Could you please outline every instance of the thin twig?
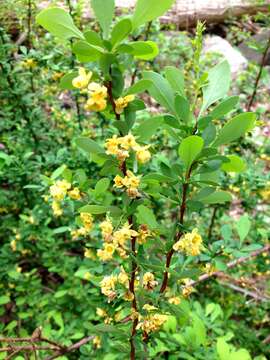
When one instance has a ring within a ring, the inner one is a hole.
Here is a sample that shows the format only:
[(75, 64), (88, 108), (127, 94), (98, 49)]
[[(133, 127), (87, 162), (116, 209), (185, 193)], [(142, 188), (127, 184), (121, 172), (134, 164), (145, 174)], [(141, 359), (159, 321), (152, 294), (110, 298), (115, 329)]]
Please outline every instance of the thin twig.
[(265, 295), (261, 295), (254, 291), (251, 291), (225, 281), (219, 281), (222, 285), (227, 287), (231, 289), (241, 293), (247, 296), (254, 298), (255, 300), (266, 301), (266, 302), (270, 301), (270, 297)]
[[(264, 252), (269, 252), (270, 250), (270, 244), (269, 244), (267, 245), (266, 245), (262, 248), (252, 252), (248, 255), (244, 257), (241, 257), (226, 264), (228, 265), (226, 265), (227, 269), (235, 268), (234, 267), (236, 266), (246, 262), (255, 257), (263, 253)], [(197, 280), (194, 280), (190, 282), (190, 285), (193, 286), (208, 279), (213, 277), (220, 276), (225, 273), (222, 271), (216, 271), (210, 274), (204, 274), (200, 276)]]
[(263, 68), (265, 65), (266, 60), (268, 52), (270, 48), (270, 36), (269, 38), (265, 48), (262, 58), (262, 60), (260, 66), (259, 72), (258, 72), (256, 80), (254, 85), (254, 89), (251, 97), (249, 102), (247, 110), (250, 111), (251, 108), (255, 99), (257, 92), (259, 83), (262, 73)]
[(218, 207), (217, 209), (217, 206), (215, 206), (213, 210), (213, 213), (212, 214), (210, 223), (208, 231), (208, 240), (210, 240), (212, 236), (212, 233), (216, 217)]

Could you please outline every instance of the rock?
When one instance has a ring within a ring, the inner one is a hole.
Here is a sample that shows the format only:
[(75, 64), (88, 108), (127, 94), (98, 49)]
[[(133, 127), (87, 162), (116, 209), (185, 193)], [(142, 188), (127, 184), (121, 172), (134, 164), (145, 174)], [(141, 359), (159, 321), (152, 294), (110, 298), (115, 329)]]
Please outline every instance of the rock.
[(226, 40), (218, 36), (214, 35), (215, 36), (206, 36), (204, 42), (203, 53), (213, 52), (218, 53), (224, 56), (224, 57), (229, 63), (231, 68), (232, 76), (236, 78), (237, 74), (246, 68), (248, 64), (248, 60), (240, 53), (240, 51), (235, 48)]
[[(244, 42), (239, 45), (239, 49), (241, 52), (248, 60), (253, 61), (259, 64), (261, 64), (262, 60), (262, 53), (260, 53), (250, 47), (249, 44), (255, 43), (259, 43), (261, 47), (265, 47), (267, 42), (270, 37), (270, 30), (266, 30), (261, 32), (260, 33), (250, 37), (249, 41)], [(265, 65), (270, 65), (270, 48), (269, 50), (266, 57)]]

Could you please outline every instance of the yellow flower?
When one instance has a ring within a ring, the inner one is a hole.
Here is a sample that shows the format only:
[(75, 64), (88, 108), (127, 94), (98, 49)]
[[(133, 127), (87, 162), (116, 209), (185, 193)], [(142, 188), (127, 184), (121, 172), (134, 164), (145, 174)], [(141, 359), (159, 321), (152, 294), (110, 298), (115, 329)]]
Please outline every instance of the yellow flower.
[(92, 250), (90, 249), (85, 249), (84, 253), (84, 257), (90, 259), (94, 260), (95, 258), (95, 256)]
[(121, 271), (118, 276), (118, 282), (126, 287), (130, 286), (129, 285), (129, 279), (128, 275), (122, 267), (121, 270)]
[(62, 210), (59, 202), (55, 201), (54, 202), (53, 200), (52, 205), (53, 214), (57, 217), (61, 216), (63, 214), (63, 210)]
[(193, 256), (197, 256), (201, 253), (202, 245), (202, 239), (197, 229), (193, 229), (191, 233), (187, 233), (178, 241), (173, 245), (173, 249), (176, 251), (180, 252), (184, 252), (187, 254), (185, 255)]
[(127, 301), (132, 301), (134, 299), (134, 295), (131, 291), (128, 291), (124, 294), (123, 299)]
[(100, 283), (101, 290), (102, 294), (103, 294), (108, 297), (109, 301), (113, 300), (116, 297), (115, 286), (117, 282), (117, 277), (113, 275), (109, 276), (105, 276)]
[(97, 256), (103, 261), (108, 261), (112, 259), (113, 258), (113, 254), (115, 250), (115, 246), (114, 245), (109, 243), (105, 243), (104, 248), (105, 249), (99, 249), (97, 252)]
[(185, 279), (181, 280), (183, 281), (185, 285), (182, 288), (182, 295), (187, 298), (187, 297), (191, 296), (190, 295), (194, 290), (194, 289), (191, 285), (191, 280), (189, 279)]
[(123, 247), (127, 241), (131, 239), (131, 237), (133, 237), (137, 236), (138, 233), (130, 228), (132, 226), (127, 223), (122, 227), (122, 228), (116, 231), (113, 235), (113, 242), (117, 248), (118, 246)]
[(115, 99), (116, 113), (120, 115), (123, 111), (125, 107), (126, 108), (130, 102), (132, 102), (135, 98), (135, 96), (133, 95), (126, 95), (128, 96), (118, 98), (116, 101)]
[(79, 237), (83, 236), (83, 237), (87, 235), (87, 229), (83, 228), (78, 228), (80, 229), (73, 230), (71, 231), (71, 235), (73, 240), (77, 240)]
[(85, 108), (86, 110), (93, 111), (102, 111), (106, 108), (107, 104), (106, 100), (107, 96), (107, 89), (105, 86), (101, 86), (101, 85), (94, 82), (93, 82), (89, 84), (88, 88), (90, 97), (89, 98), (86, 103)]
[(124, 180), (121, 176), (117, 175), (116, 175), (114, 179), (114, 186), (117, 188), (122, 188), (124, 186), (123, 181)]
[(13, 252), (15, 252), (17, 248), (17, 244), (15, 239), (14, 239), (10, 242), (10, 246)]
[(80, 191), (78, 187), (75, 187), (75, 188), (69, 191), (68, 194), (69, 197), (74, 200), (80, 200), (81, 198), (81, 196)]
[(119, 138), (119, 143), (123, 149), (128, 150), (137, 146), (138, 146), (136, 142), (135, 138), (130, 132), (129, 134), (121, 138)]
[(55, 72), (52, 76), (52, 80), (56, 81), (60, 79), (63, 75), (63, 73), (61, 72)]
[(178, 305), (181, 303), (181, 298), (179, 297), (173, 297), (169, 298), (168, 302), (171, 304)]
[(93, 218), (91, 214), (82, 212), (81, 214), (80, 212), (80, 218), (83, 224), (84, 228), (88, 230), (89, 232), (92, 229), (93, 225)]
[(157, 286), (158, 282), (156, 281), (155, 280), (154, 275), (150, 272), (146, 272), (143, 276), (143, 287), (148, 290), (152, 290)]
[(111, 221), (108, 217), (106, 220), (102, 222), (99, 226), (101, 228), (103, 239), (107, 242), (111, 240), (111, 236), (113, 231), (113, 226)]
[(84, 276), (83, 276), (85, 280), (89, 281), (91, 279), (91, 275), (90, 272), (85, 272)]
[(26, 59), (26, 60), (22, 62), (22, 66), (26, 68), (32, 68), (32, 69), (36, 67), (37, 65), (36, 61), (34, 59), (30, 58), (31, 59)]
[(93, 340), (93, 345), (96, 347), (94, 348), (100, 349), (101, 347), (101, 338), (99, 336), (95, 336)]
[(106, 317), (107, 316), (107, 312), (105, 310), (98, 307), (96, 310), (96, 314), (101, 317)]
[(151, 232), (148, 229), (147, 225), (143, 224), (140, 227), (139, 231), (138, 232), (137, 240), (138, 244), (140, 244), (141, 245), (146, 243), (147, 238), (151, 236)]
[(122, 182), (124, 186), (126, 186), (128, 188), (138, 188), (140, 184), (140, 180), (138, 176), (137, 178), (129, 169), (127, 172), (127, 177), (126, 175)]
[(145, 304), (143, 307), (143, 309), (147, 311), (148, 312), (154, 311), (157, 310), (157, 307), (154, 306), (149, 304)]
[(50, 193), (54, 200), (59, 201), (63, 200), (68, 190), (71, 188), (71, 184), (65, 180), (57, 180), (50, 188)]
[(92, 76), (92, 72), (90, 71), (88, 74), (86, 71), (83, 67), (80, 67), (79, 70), (79, 76), (75, 77), (72, 81), (72, 85), (76, 88), (81, 89), (83, 89), (87, 87)]
[(107, 149), (106, 154), (111, 155), (117, 155), (119, 142), (119, 137), (118, 139), (116, 135), (115, 134), (112, 138), (106, 139), (105, 145), (106, 149)]
[(266, 188), (266, 189), (260, 191), (260, 194), (264, 201), (266, 202), (270, 202), (270, 189)]
[(138, 161), (138, 162), (143, 164), (147, 162), (151, 159), (151, 154), (149, 150), (148, 151), (149, 146), (138, 146), (136, 149), (136, 157)]
[(156, 314), (152, 315), (148, 315), (142, 319), (137, 326), (137, 329), (141, 329), (146, 333), (154, 332), (159, 330), (163, 324), (167, 321), (168, 317), (167, 315), (159, 314)]

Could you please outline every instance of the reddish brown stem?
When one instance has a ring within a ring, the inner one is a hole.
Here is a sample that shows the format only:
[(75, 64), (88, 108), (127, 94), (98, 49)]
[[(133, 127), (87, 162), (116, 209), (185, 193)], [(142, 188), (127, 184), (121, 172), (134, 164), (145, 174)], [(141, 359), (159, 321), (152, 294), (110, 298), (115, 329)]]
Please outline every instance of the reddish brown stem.
[[(184, 223), (184, 217), (186, 209), (186, 205), (187, 195), (189, 183), (190, 175), (191, 177), (192, 165), (186, 175), (185, 180), (182, 187), (182, 197), (180, 209), (179, 214), (179, 221), (182, 226)], [(166, 268), (163, 275), (163, 279), (162, 284), (160, 289), (160, 293), (164, 293), (168, 285), (169, 273), (169, 269), (174, 252), (174, 248), (171, 248), (168, 252), (166, 256)], [(182, 229), (176, 233), (175, 239), (174, 243), (175, 243), (180, 239), (183, 234), (183, 233)]]

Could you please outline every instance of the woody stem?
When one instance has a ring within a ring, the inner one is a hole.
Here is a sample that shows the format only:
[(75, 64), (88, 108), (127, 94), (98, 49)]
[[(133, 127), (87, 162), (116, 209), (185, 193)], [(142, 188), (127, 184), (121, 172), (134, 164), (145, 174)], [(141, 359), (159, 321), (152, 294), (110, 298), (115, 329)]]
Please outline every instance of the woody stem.
[[(184, 224), (184, 217), (186, 210), (187, 193), (188, 191), (190, 176), (191, 176), (192, 166), (191, 166), (186, 175), (185, 180), (182, 186), (182, 198), (179, 213), (179, 222), (181, 226)], [(163, 279), (162, 284), (160, 289), (160, 293), (164, 293), (168, 285), (169, 271), (169, 269), (174, 252), (173, 246), (167, 253), (166, 256), (166, 268), (163, 275)], [(174, 243), (175, 243), (180, 240), (181, 236), (182, 238), (183, 232), (181, 228), (176, 234)]]

